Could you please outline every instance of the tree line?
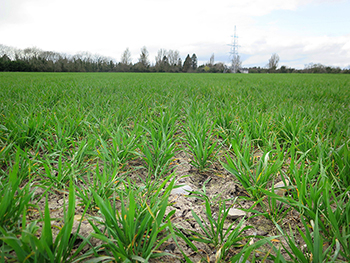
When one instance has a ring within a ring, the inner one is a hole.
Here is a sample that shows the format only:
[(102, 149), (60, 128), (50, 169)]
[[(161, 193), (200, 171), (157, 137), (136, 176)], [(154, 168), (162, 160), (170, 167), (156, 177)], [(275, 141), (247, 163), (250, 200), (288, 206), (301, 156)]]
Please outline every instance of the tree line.
[(328, 73), (350, 73), (350, 67), (347, 69), (341, 69), (338, 67), (331, 67), (313, 63), (306, 65), (304, 69), (296, 69), (285, 66), (278, 67), (279, 57), (276, 53), (272, 55), (266, 67), (259, 67), (241, 68), (241, 62), (239, 56), (232, 60), (232, 65), (228, 66), (221, 62), (215, 62), (213, 53), (208, 62), (198, 66), (198, 60), (196, 54), (188, 54), (183, 62), (178, 50), (168, 50), (162, 49), (158, 50), (154, 63), (150, 64), (149, 55), (146, 47), (142, 47), (137, 63), (132, 62), (131, 54), (128, 48), (122, 53), (119, 63), (112, 58), (86, 52), (81, 52), (74, 55), (70, 55), (51, 51), (45, 51), (34, 47), (23, 49), (18, 49), (0, 44), (0, 71), (49, 72), (175, 72), (219, 73), (233, 72), (233, 67), (235, 73)]
[(283, 65), (279, 68), (278, 69), (278, 64), (280, 59), (278, 55), (279, 54), (274, 53), (269, 60), (267, 65), (263, 68), (259, 67), (253, 67), (249, 68), (249, 73), (324, 73), (337, 74), (341, 73), (350, 74), (350, 65), (346, 68), (341, 69), (340, 67), (335, 67), (322, 65), (321, 63), (311, 63), (304, 65), (304, 69), (297, 69), (289, 67)]
[(119, 62), (117, 62), (112, 58), (86, 52), (82, 52), (74, 55), (69, 55), (51, 51), (46, 51), (36, 48), (17, 49), (0, 44), (0, 71), (15, 71), (38, 72), (208, 72), (224, 72), (228, 70), (227, 66), (220, 62), (215, 64), (214, 62), (203, 65), (198, 67), (198, 60), (196, 54), (188, 54), (183, 63), (178, 50), (170, 50), (160, 49), (155, 57), (156, 63), (151, 64), (149, 60), (149, 54), (146, 47), (142, 47), (137, 63), (132, 63), (131, 53), (128, 48), (124, 51)]

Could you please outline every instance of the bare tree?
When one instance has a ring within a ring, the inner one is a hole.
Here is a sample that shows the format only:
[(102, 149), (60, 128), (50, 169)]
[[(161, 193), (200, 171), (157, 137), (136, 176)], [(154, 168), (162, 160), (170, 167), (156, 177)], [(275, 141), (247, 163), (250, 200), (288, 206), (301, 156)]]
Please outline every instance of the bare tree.
[(7, 57), (12, 60), (16, 59), (16, 56), (20, 56), (19, 55), (20, 50), (17, 50), (16, 48), (9, 46), (5, 46), (7, 45), (0, 44), (0, 57), (1, 57), (6, 54)]
[(274, 53), (269, 60), (268, 67), (271, 70), (276, 70), (278, 65), (279, 59), (280, 59), (278, 55), (275, 53)]
[(86, 51), (85, 52), (81, 52), (78, 54), (77, 54), (81, 59), (83, 61), (88, 63), (92, 63), (93, 61), (92, 56), (94, 56), (90, 53)]
[(179, 66), (178, 63), (178, 62), (180, 58), (180, 54), (178, 50), (175, 50), (173, 54), (173, 58), (174, 62), (173, 60), (173, 65), (175, 65)]
[(127, 48), (123, 53), (121, 57), (121, 64), (127, 65), (131, 65), (132, 61), (131, 63), (131, 54), (129, 50), (129, 48)]
[(169, 50), (167, 53), (168, 61), (170, 66), (173, 67), (177, 65), (179, 57), (180, 57), (179, 55), (179, 51), (177, 50)]
[(165, 56), (167, 56), (167, 51), (164, 49), (159, 49), (158, 52), (157, 56), (155, 58), (156, 62), (156, 66), (159, 66), (161, 64), (164, 57)]
[(169, 65), (173, 66), (175, 64), (174, 61), (174, 52), (173, 50), (169, 50), (167, 53), (167, 56)]
[(231, 63), (232, 63), (231, 65), (231, 69), (232, 73), (237, 73), (238, 71), (241, 67), (242, 63), (240, 59), (240, 56), (238, 55), (234, 56), (233, 57)]
[(169, 71), (176, 72), (180, 70), (181, 66), (182, 65), (179, 65), (180, 54), (178, 50), (170, 50), (168, 51), (164, 49), (159, 49), (158, 52), (157, 56), (155, 58), (156, 62), (155, 67), (156, 71)]
[(209, 62), (209, 66), (211, 66), (211, 68), (214, 64), (214, 53), (213, 53), (210, 58)]
[(144, 67), (148, 67), (150, 64), (148, 59), (148, 55), (149, 55), (146, 47), (145, 46), (141, 48), (141, 52), (140, 56), (139, 61)]
[(44, 51), (36, 47), (31, 47), (33, 48), (27, 48), (23, 50), (24, 53), (24, 57), (27, 59), (38, 58), (43, 52)]

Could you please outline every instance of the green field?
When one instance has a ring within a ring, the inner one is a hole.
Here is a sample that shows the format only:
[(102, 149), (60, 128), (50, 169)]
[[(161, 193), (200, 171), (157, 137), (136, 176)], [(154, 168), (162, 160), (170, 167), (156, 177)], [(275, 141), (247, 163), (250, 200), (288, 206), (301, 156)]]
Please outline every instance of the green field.
[[(236, 262), (240, 260), (275, 262), (350, 262), (350, 75), (271, 74), (213, 74), (71, 73), (0, 73), (0, 262), (169, 262)], [(182, 184), (190, 185), (193, 190), (192, 195), (174, 198), (173, 188)], [(234, 221), (228, 214), (231, 207), (239, 208), (248, 214)], [(270, 226), (267, 233), (259, 234), (261, 221)], [(276, 182), (283, 182), (282, 194), (278, 194), (274, 186)], [(188, 205), (190, 212), (186, 215), (182, 204)], [(222, 191), (216, 191), (218, 185), (223, 186)], [(230, 194), (231, 185), (236, 191)], [(85, 227), (88, 234), (81, 230)]]

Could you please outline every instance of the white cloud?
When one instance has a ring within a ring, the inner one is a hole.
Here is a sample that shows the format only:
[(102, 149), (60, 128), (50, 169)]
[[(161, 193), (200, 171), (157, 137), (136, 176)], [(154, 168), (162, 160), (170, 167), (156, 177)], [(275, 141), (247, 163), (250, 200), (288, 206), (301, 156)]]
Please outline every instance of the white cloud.
[(247, 48), (247, 53), (252, 56), (243, 62), (247, 65), (252, 65), (256, 64), (262, 66), (266, 65), (272, 53), (277, 53), (281, 58), (279, 65), (287, 65), (299, 68), (303, 68), (305, 64), (312, 63), (321, 63), (326, 65), (330, 65), (344, 67), (349, 64), (350, 58), (350, 50), (349, 46), (350, 40), (350, 35), (339, 37), (330, 37), (326, 36), (316, 37), (312, 37), (301, 39), (290, 37), (284, 37), (279, 40), (283, 40), (283, 44), (274, 44), (273, 41), (268, 41), (263, 38), (255, 42)]

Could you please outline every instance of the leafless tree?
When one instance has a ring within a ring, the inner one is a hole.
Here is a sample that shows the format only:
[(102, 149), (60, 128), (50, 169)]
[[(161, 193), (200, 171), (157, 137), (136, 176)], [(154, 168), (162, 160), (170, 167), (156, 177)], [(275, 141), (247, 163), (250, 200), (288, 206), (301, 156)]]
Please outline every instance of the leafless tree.
[(148, 58), (149, 53), (148, 52), (147, 48), (145, 46), (141, 48), (141, 51), (139, 61), (143, 66), (148, 67), (150, 64)]
[(280, 60), (279, 56), (275, 53), (274, 53), (269, 60), (268, 67), (271, 70), (276, 70), (278, 65), (279, 60)]
[(17, 53), (15, 49), (15, 48), (1, 44), (0, 45), (0, 57), (4, 56), (5, 55), (10, 59), (15, 59), (15, 54)]
[(231, 63), (232, 63), (231, 65), (231, 69), (232, 73), (237, 73), (238, 71), (241, 67), (242, 63), (240, 59), (240, 57), (241, 56), (237, 55), (233, 57)]
[(129, 50), (129, 48), (127, 48), (123, 53), (121, 57), (121, 64), (127, 65), (131, 65), (132, 61), (131, 60), (131, 54)]
[(214, 64), (214, 53), (213, 53), (210, 58), (209, 62), (209, 66), (211, 66), (211, 68)]
[(168, 57), (169, 63), (172, 67), (177, 65), (179, 57), (179, 51), (177, 50), (169, 50), (168, 53)]
[(155, 58), (156, 62), (156, 66), (160, 65), (162, 63), (164, 56), (167, 56), (167, 51), (164, 49), (159, 49), (156, 57)]
[(33, 48), (27, 48), (23, 50), (24, 56), (26, 59), (37, 58), (43, 53), (43, 50), (40, 49), (36, 47), (31, 47)]

